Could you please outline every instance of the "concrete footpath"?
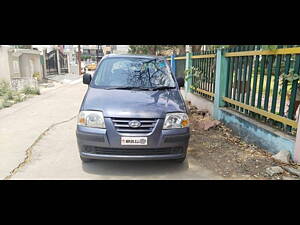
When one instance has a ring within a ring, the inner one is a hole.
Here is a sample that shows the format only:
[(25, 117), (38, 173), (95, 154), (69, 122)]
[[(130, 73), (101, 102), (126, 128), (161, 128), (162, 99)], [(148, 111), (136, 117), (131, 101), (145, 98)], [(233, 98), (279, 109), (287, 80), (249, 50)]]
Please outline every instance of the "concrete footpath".
[(86, 90), (88, 86), (82, 85), (81, 78), (77, 80), (74, 80), (68, 84), (58, 86), (46, 91), (41, 91), (42, 95), (31, 98), (23, 102), (16, 104), (11, 107), (0, 110), (0, 179), (4, 179), (5, 177), (9, 176), (11, 172), (23, 163), (27, 156), (28, 151), (37, 140), (42, 137), (43, 133), (54, 125), (64, 121), (70, 120), (76, 116), (79, 110), (80, 104)]
[(76, 141), (75, 129), (76, 127), (76, 118), (58, 125), (49, 130), (45, 136), (34, 147), (32, 156), (29, 162), (10, 178), (12, 180), (174, 180), (203, 180), (224, 179), (215, 175), (212, 171), (205, 169), (195, 160), (189, 154), (186, 161), (181, 164), (169, 161), (95, 161), (88, 163), (82, 163), (80, 159)]

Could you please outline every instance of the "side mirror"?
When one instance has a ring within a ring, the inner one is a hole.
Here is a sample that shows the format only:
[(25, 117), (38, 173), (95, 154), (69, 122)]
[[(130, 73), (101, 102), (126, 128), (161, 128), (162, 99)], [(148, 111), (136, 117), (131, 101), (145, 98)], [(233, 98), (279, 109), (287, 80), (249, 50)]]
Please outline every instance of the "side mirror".
[(83, 83), (89, 85), (92, 79), (92, 76), (89, 74), (87, 73), (83, 75)]
[(184, 87), (184, 82), (185, 84), (184, 79), (183, 77), (179, 77), (178, 76), (177, 81), (179, 88)]

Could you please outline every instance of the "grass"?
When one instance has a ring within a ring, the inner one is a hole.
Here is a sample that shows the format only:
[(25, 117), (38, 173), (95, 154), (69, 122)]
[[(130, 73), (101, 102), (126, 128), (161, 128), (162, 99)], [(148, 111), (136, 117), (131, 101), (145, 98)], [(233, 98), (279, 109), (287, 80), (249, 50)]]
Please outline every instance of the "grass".
[(40, 90), (36, 88), (26, 87), (22, 90), (22, 94), (23, 93), (27, 95), (40, 95)]
[(4, 81), (1, 81), (0, 84), (0, 97), (3, 96), (4, 96), (11, 90), (8, 83)]
[(26, 87), (20, 92), (11, 89), (11, 88), (8, 83), (4, 81), (0, 81), (0, 109), (2, 109), (6, 107), (9, 107), (15, 103), (20, 102), (25, 100), (27, 94), (28, 95), (40, 95), (40, 90), (37, 88)]

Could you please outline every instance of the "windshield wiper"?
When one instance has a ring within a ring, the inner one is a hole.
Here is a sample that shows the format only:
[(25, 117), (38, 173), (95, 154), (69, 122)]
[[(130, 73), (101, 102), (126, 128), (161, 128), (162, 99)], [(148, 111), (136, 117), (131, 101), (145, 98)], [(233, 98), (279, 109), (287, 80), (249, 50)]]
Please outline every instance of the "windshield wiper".
[(177, 87), (167, 86), (161, 86), (159, 87), (154, 87), (150, 89), (155, 90), (163, 90), (170, 89), (174, 89)]
[(114, 87), (108, 87), (104, 89), (109, 90), (115, 89), (126, 90), (148, 90), (152, 91), (156, 90), (160, 90), (173, 89), (177, 87), (166, 86), (154, 87), (143, 87), (127, 86), (116, 86)]
[(148, 88), (139, 87), (131, 86), (118, 86), (114, 87), (109, 87), (104, 89), (109, 90), (114, 89), (129, 90), (137, 89), (140, 90), (148, 90)]

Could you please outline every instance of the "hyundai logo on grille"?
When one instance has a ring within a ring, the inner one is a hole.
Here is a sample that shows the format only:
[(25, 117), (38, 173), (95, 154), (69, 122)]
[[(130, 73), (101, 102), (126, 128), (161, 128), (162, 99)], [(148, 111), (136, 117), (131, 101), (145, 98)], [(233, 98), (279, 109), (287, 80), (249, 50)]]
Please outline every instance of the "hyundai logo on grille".
[(128, 123), (130, 127), (135, 128), (137, 128), (141, 126), (141, 122), (140, 122), (136, 120), (131, 120), (133, 121), (129, 121), (129, 123)]

